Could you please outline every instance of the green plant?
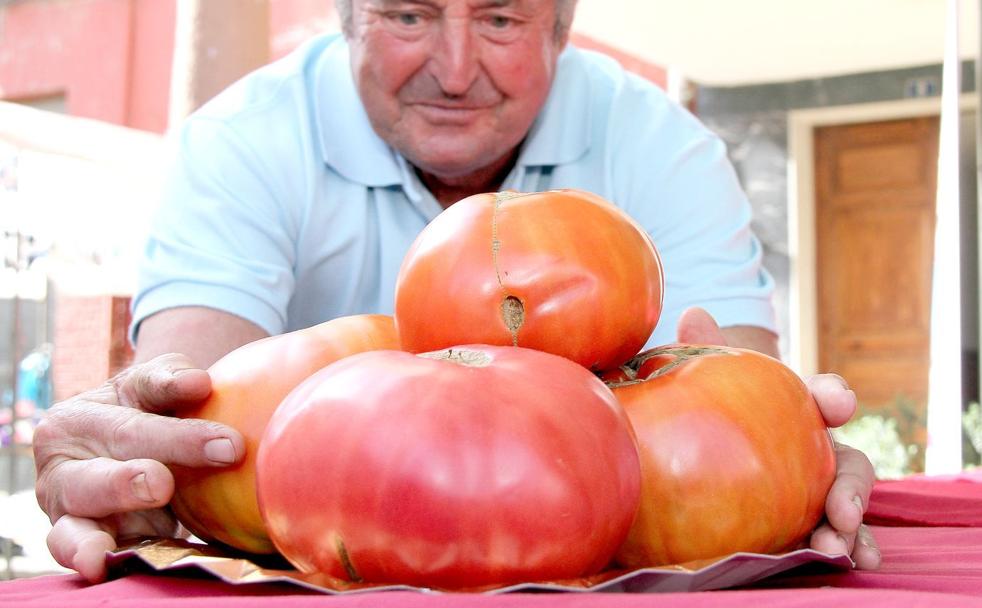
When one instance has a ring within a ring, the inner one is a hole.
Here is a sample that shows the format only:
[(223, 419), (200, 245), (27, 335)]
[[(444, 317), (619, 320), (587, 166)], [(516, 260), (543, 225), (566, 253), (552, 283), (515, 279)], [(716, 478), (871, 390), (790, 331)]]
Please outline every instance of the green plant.
[(963, 462), (966, 467), (976, 467), (982, 465), (982, 406), (977, 402), (971, 402), (963, 413), (962, 419), (963, 435)]
[[(832, 431), (837, 440), (861, 450), (871, 459), (878, 478), (892, 478), (923, 471), (924, 451), (916, 438), (924, 435), (926, 427), (926, 410), (907, 398), (899, 397), (893, 403), (879, 407), (860, 406), (857, 415), (848, 424)], [(965, 409), (962, 416), (963, 440), (962, 444), (963, 464), (967, 469), (982, 466), (982, 406), (977, 402), (972, 402)]]
[(858, 416), (844, 426), (832, 430), (836, 440), (858, 449), (865, 453), (872, 463), (878, 478), (885, 479), (901, 477), (913, 472), (912, 460), (918, 453), (918, 446), (904, 443), (898, 430), (898, 419), (891, 417), (887, 417), (877, 414), (868, 414)]

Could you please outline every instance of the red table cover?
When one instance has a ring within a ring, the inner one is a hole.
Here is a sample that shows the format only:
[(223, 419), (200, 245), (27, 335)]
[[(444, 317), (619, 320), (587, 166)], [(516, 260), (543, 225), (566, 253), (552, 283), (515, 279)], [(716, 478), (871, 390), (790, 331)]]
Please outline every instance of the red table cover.
[(982, 526), (982, 470), (949, 476), (914, 476), (894, 481), (880, 481), (874, 488), (866, 518), (867, 522), (873, 524), (907, 526)]
[(971, 606), (982, 607), (982, 472), (946, 477), (914, 477), (878, 483), (870, 500), (869, 519), (884, 557), (880, 571), (844, 571), (808, 566), (767, 579), (747, 588), (708, 592), (655, 594), (595, 593), (477, 595), (392, 592), (329, 596), (286, 585), (252, 585), (232, 586), (188, 571), (177, 574), (136, 574), (98, 585), (88, 585), (76, 575), (47, 576), (0, 583), (0, 606), (52, 607), (131, 606), (193, 608), (268, 608), (278, 606), (299, 606), (419, 608), (425, 607), (550, 608), (588, 606), (622, 607), (659, 606), (697, 608), (713, 606), (738, 607), (853, 605), (867, 607), (923, 606), (928, 607)]

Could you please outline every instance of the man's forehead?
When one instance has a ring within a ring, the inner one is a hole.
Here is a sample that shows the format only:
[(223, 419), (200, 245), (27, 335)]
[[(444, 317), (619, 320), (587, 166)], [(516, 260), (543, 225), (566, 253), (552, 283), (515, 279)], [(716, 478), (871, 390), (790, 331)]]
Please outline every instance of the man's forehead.
[(364, 3), (379, 5), (383, 7), (392, 7), (410, 5), (415, 5), (441, 7), (453, 4), (466, 4), (475, 8), (489, 8), (510, 7), (521, 8), (534, 5), (549, 3), (542, 0), (363, 0)]

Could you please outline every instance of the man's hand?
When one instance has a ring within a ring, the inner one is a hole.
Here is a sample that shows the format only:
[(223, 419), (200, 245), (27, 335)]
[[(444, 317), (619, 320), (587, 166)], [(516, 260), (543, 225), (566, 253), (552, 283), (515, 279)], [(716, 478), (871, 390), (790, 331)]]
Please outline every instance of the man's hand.
[[(826, 521), (816, 529), (811, 538), (811, 548), (828, 553), (848, 553), (860, 569), (876, 569), (880, 566), (881, 556), (869, 529), (861, 522), (868, 506), (875, 475), (869, 459), (860, 451), (845, 445), (836, 443), (836, 478), (826, 500)], [(806, 379), (806, 383), (813, 395), (828, 425), (835, 428), (849, 421), (856, 409), (856, 397), (843, 378), (833, 374), (820, 374)]]
[(180, 528), (166, 508), (174, 490), (174, 480), (167, 464), (195, 467), (223, 467), (238, 461), (244, 456), (245, 446), (240, 433), (224, 425), (198, 420), (183, 420), (167, 416), (206, 398), (212, 388), (206, 371), (195, 368), (187, 358), (177, 355), (164, 355), (128, 369), (98, 388), (57, 404), (37, 429), (34, 438), (38, 502), (54, 524), (48, 536), (48, 546), (55, 559), (64, 566), (75, 569), (92, 583), (105, 579), (105, 553), (116, 548), (116, 539), (139, 535), (174, 536)]
[[(862, 521), (875, 478), (873, 467), (867, 457), (862, 452), (841, 444), (836, 444), (836, 477), (826, 500), (826, 520), (812, 534), (810, 544), (813, 549), (832, 554), (849, 553), (859, 569), (877, 569), (880, 564), (880, 553), (871, 534)], [(758, 347), (762, 343), (749, 328), (738, 328), (727, 337), (706, 310), (692, 308), (684, 312), (678, 324), (678, 341), (685, 343), (718, 344), (758, 349), (772, 355), (777, 354)], [(841, 377), (833, 374), (819, 374), (805, 380), (828, 426), (837, 427), (847, 422), (853, 415), (857, 406), (855, 394)], [(748, 340), (741, 340), (746, 333)]]

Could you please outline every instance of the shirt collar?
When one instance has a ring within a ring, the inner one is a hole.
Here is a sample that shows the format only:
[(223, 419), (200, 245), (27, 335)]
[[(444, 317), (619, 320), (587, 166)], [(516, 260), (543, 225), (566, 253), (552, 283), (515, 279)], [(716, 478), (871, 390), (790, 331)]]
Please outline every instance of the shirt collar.
[(590, 147), (591, 120), (590, 111), (590, 80), (578, 55), (580, 50), (568, 45), (559, 58), (554, 79), (542, 111), (533, 123), (518, 160), (519, 166), (553, 166), (572, 162), (584, 155)]
[(358, 95), (351, 72), (348, 46), (339, 34), (326, 42), (326, 47), (315, 68), (316, 86), (313, 100), (322, 155), (325, 162), (348, 180), (371, 187), (384, 187), (402, 184), (402, 174), (398, 160), (397, 152), (375, 133)]
[[(358, 95), (351, 72), (348, 46), (339, 35), (326, 42), (326, 49), (318, 61), (315, 72), (317, 80), (314, 97), (314, 106), (323, 160), (347, 179), (372, 187), (404, 185), (404, 173), (399, 154), (375, 133)], [(576, 60), (577, 49), (569, 47), (560, 54), (553, 83), (542, 110), (533, 123), (518, 158), (517, 166), (548, 166), (572, 162), (585, 154), (590, 144), (589, 80), (581, 62)]]

